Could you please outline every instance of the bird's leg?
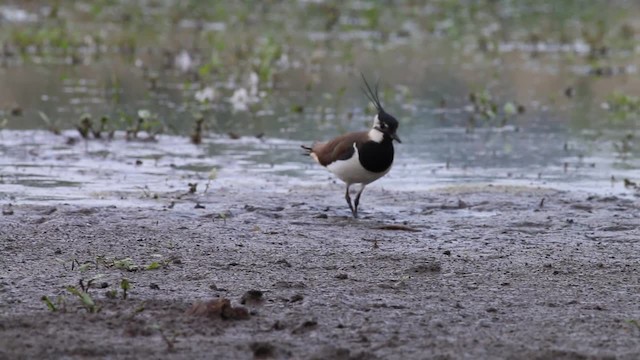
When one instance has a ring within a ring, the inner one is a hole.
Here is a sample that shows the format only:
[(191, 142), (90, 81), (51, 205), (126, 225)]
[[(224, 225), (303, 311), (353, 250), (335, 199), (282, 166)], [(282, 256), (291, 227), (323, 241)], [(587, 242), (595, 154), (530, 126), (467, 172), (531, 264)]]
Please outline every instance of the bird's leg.
[(345, 198), (354, 217), (357, 217), (357, 214), (352, 204), (350, 194), (350, 188), (351, 184), (347, 184), (345, 196)]
[(354, 216), (355, 217), (357, 217), (358, 208), (360, 197), (366, 185), (364, 184), (362, 184), (362, 186), (358, 192), (355, 199), (354, 204), (355, 209)]

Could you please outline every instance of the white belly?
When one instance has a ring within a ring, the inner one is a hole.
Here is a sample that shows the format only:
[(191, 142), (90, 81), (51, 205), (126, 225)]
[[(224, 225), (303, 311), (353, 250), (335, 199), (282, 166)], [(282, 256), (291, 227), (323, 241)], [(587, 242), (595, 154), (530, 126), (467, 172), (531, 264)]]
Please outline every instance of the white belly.
[(354, 147), (355, 152), (352, 157), (346, 160), (339, 160), (327, 165), (327, 169), (333, 173), (344, 182), (348, 184), (368, 184), (380, 178), (389, 172), (391, 166), (383, 172), (372, 172), (367, 170), (360, 164), (358, 150)]

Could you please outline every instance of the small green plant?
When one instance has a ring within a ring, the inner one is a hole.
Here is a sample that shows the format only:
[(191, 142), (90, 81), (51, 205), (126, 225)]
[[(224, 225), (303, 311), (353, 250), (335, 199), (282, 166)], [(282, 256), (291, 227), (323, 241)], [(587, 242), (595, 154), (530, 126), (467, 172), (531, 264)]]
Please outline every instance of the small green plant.
[(487, 120), (495, 119), (498, 111), (498, 104), (494, 100), (492, 96), (487, 90), (475, 93), (469, 93), (469, 100), (473, 106), (474, 113), (478, 114), (482, 116)]
[(122, 294), (123, 299), (126, 300), (128, 295), (128, 291), (131, 289), (131, 285), (127, 278), (123, 278), (120, 283), (120, 288), (121, 288), (123, 293)]
[(139, 266), (135, 264), (131, 258), (126, 258), (118, 260), (113, 260), (112, 265), (114, 267), (117, 269), (129, 271), (137, 271), (139, 268)]
[(78, 131), (83, 139), (88, 139), (90, 134), (91, 134), (93, 125), (92, 122), (92, 118), (90, 114), (83, 114), (81, 117), (79, 125), (76, 127)]
[(633, 326), (637, 329), (640, 330), (640, 321), (633, 319), (629, 320), (627, 320), (627, 323)]
[(58, 310), (58, 309), (49, 298), (45, 295), (40, 299), (46, 304), (46, 305), (49, 310), (53, 312), (59, 311)]
[(163, 265), (159, 262), (155, 262), (155, 261), (150, 264), (146, 266), (145, 265), (145, 270), (153, 270), (161, 268)]
[[(100, 120), (100, 122), (99, 126), (95, 129), (91, 129), (93, 137), (97, 139), (98, 139), (102, 138), (102, 134), (107, 130), (109, 119), (107, 116), (102, 116)], [(114, 131), (110, 131), (108, 136), (109, 138), (113, 138)]]
[(223, 220), (223, 224), (226, 225), (227, 215), (227, 213), (225, 212), (221, 212), (218, 214), (218, 218), (221, 218)]
[[(74, 271), (85, 272), (92, 269), (92, 267), (96, 269), (98, 268), (98, 263), (90, 260), (85, 261), (81, 263), (76, 259), (66, 260), (59, 258), (55, 258), (55, 261), (61, 264), (66, 271), (70, 271), (68, 270)], [(68, 262), (70, 262), (70, 267), (67, 267)], [(89, 281), (97, 280), (95, 278)]]
[(94, 263), (88, 261), (80, 265), (77, 269), (80, 272), (84, 272), (88, 271), (91, 267), (92, 266), (94, 266)]
[(177, 341), (177, 335), (175, 332), (172, 337), (167, 336), (167, 335), (162, 327), (158, 324), (154, 324), (150, 328), (157, 330), (160, 334), (162, 338), (165, 342), (167, 346), (167, 351), (172, 353), (175, 349), (175, 344)]
[(207, 193), (210, 187), (212, 181), (214, 181), (217, 177), (218, 175), (217, 168), (214, 167), (209, 171), (207, 179), (207, 183), (205, 184), (205, 188), (203, 192), (203, 193)]
[(204, 120), (204, 116), (200, 113), (198, 113), (195, 118), (195, 127), (193, 132), (191, 135), (191, 142), (196, 145), (201, 143), (202, 141), (202, 137)]
[(65, 289), (73, 295), (77, 296), (81, 303), (84, 307), (89, 313), (96, 313), (100, 311), (100, 307), (96, 305), (96, 304), (86, 290), (77, 289), (77, 288), (73, 286), (69, 286)]
[(278, 43), (277, 43), (273, 37), (269, 37), (268, 39), (258, 46), (256, 55), (257, 63), (257, 73), (261, 82), (266, 83), (272, 79), (275, 62), (282, 56), (282, 46)]
[(56, 135), (60, 135), (61, 134), (60, 125), (56, 123), (51, 120), (44, 112), (40, 111), (39, 110), (39, 115), (45, 124), (48, 131), (49, 131)]
[(105, 294), (106, 297), (110, 299), (116, 299), (117, 295), (117, 290), (113, 289), (109, 290), (108, 290)]
[(506, 102), (501, 106), (487, 90), (480, 92), (473, 92), (469, 94), (469, 101), (472, 106), (472, 113), (470, 116), (468, 126), (471, 130), (475, 125), (476, 116), (480, 116), (485, 122), (493, 126), (505, 126), (510, 118), (525, 112), (524, 106), (511, 102)]
[(605, 110), (608, 110), (611, 114), (610, 120), (615, 123), (618, 122), (623, 122), (629, 120), (635, 120), (640, 114), (640, 97), (630, 95), (619, 92), (613, 92), (607, 99), (603, 106)]
[(145, 311), (145, 303), (141, 303), (134, 309), (128, 317), (128, 319), (133, 319), (136, 315), (141, 313)]
[(41, 301), (44, 302), (47, 307), (49, 311), (56, 312), (65, 312), (66, 310), (66, 306), (65, 297), (63, 296), (57, 296), (55, 302), (50, 298), (45, 295), (41, 297)]

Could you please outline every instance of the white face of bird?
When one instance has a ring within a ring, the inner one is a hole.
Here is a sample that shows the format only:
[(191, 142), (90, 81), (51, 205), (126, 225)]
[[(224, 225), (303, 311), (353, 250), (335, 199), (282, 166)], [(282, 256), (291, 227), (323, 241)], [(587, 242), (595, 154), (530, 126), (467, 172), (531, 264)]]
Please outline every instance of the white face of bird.
[(373, 141), (379, 143), (383, 142), (384, 134), (381, 130), (381, 123), (379, 119), (379, 116), (376, 114), (374, 118), (372, 127), (370, 131), (369, 132), (369, 138)]
[(369, 132), (369, 136), (371, 140), (379, 143), (382, 142), (385, 136), (389, 138), (398, 142), (402, 142), (396, 133), (398, 126), (398, 122), (394, 117), (383, 111), (380, 111), (374, 118), (372, 129)]

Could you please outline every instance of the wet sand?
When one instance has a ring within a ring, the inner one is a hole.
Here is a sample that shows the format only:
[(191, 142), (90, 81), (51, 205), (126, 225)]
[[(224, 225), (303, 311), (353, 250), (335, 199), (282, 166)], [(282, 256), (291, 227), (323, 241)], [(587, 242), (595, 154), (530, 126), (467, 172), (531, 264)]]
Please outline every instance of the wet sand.
[[(163, 196), (151, 207), (90, 207), (60, 204), (4, 206), (0, 221), (0, 358), (289, 358), (320, 359), (493, 358), (564, 359), (609, 358), (634, 359), (640, 357), (640, 219), (640, 199), (628, 199), (542, 189), (481, 186), (415, 193), (386, 191), (372, 185), (362, 197), (362, 219), (352, 220), (342, 196), (342, 186), (333, 185), (322, 188), (293, 187), (287, 194), (216, 189), (208, 193), (184, 196), (171, 207), (169, 196)], [(90, 314), (66, 288), (100, 275), (87, 290), (99, 312)], [(227, 298), (236, 312), (214, 309), (217, 303), (194, 310), (195, 303)], [(46, 294), (58, 308), (54, 313), (40, 300)], [(132, 284), (125, 300), (120, 284), (125, 277)]]

